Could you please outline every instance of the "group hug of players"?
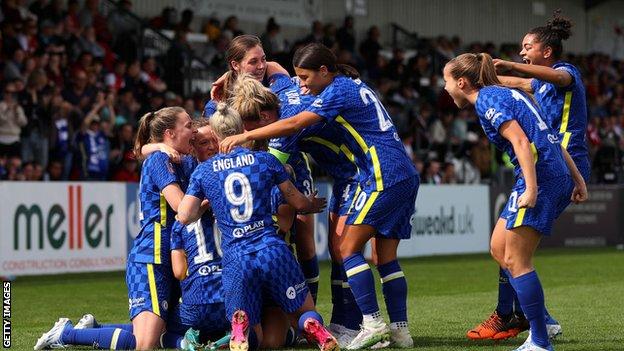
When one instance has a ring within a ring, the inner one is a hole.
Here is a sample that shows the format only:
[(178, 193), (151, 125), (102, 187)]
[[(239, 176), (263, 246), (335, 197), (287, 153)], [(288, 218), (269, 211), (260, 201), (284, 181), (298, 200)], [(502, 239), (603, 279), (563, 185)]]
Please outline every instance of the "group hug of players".
[[(139, 349), (172, 348), (193, 350), (229, 345), (232, 350), (286, 347), (300, 341), (318, 345), (321, 350), (415, 347), (408, 327), (406, 278), (396, 258), (400, 240), (409, 238), (419, 182), (417, 171), (404, 149), (391, 120), (375, 92), (359, 79), (356, 69), (336, 63), (336, 56), (321, 44), (310, 44), (295, 52), (293, 64), (297, 77), (290, 77), (284, 68), (266, 60), (259, 38), (245, 34), (232, 40), (226, 56), (231, 69), (216, 82), (202, 119), (194, 122), (182, 108), (170, 107), (148, 113), (141, 119), (134, 151), (143, 158), (140, 189), (140, 231), (128, 256), (126, 276), (131, 324), (100, 324), (88, 313), (74, 326), (68, 318), (62, 318), (38, 340), (34, 350), (85, 344), (104, 349)], [(590, 170), (584, 135), (587, 121), (584, 86), (577, 67), (561, 61), (562, 41), (569, 37), (571, 23), (557, 14), (547, 25), (531, 30), (522, 41), (523, 64), (493, 59), (487, 54), (463, 54), (449, 61), (443, 69), (445, 88), (459, 108), (474, 105), (485, 134), (495, 146), (509, 155), (515, 168), (516, 183), (491, 235), (491, 254), (500, 266), (498, 307), (490, 317), (466, 334), (471, 339), (506, 339), (529, 329), (529, 336), (517, 350), (554, 350), (551, 341), (562, 328), (546, 311), (542, 287), (531, 260), (542, 235), (550, 235), (553, 221), (571, 203), (587, 199), (586, 181)], [(314, 244), (313, 215), (328, 206), (332, 307), (331, 321), (327, 328), (315, 307), (319, 273)], [(334, 179), (330, 204), (315, 194), (308, 156)], [(380, 313), (372, 271), (362, 252), (369, 240), (373, 251), (373, 262), (379, 272), (390, 324)], [(504, 75), (512, 70), (524, 77)]]

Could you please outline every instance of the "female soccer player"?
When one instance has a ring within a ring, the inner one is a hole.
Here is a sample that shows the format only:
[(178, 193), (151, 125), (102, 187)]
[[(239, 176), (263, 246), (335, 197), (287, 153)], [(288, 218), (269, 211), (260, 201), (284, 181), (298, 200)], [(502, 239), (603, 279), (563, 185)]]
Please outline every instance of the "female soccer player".
[[(587, 114), (585, 90), (579, 69), (569, 63), (560, 61), (562, 52), (562, 41), (570, 37), (572, 24), (568, 19), (562, 18), (557, 11), (554, 18), (545, 25), (530, 30), (523, 38), (521, 55), (526, 64), (522, 64), (495, 59), (493, 60), (499, 74), (513, 72), (520, 73), (530, 78), (522, 78), (510, 76), (498, 76), (504, 86), (519, 88), (533, 94), (543, 113), (544, 120), (553, 130), (558, 131), (562, 146), (567, 150), (586, 182), (589, 180), (591, 170), (585, 138), (585, 133), (587, 126)], [(527, 328), (525, 320), (513, 289), (510, 285), (502, 268), (499, 271), (499, 287), (498, 304), (494, 313), (485, 321), (467, 333), (470, 339), (502, 339), (515, 336)], [(547, 314), (547, 326), (549, 337), (553, 338), (561, 333), (561, 325)]]
[[(215, 95), (215, 99), (208, 101), (205, 106), (203, 116), (207, 118), (215, 112), (217, 100), (222, 101), (227, 101), (231, 93), (238, 74), (247, 74), (266, 85), (273, 74), (278, 70), (286, 71), (274, 62), (267, 62), (260, 39), (256, 36), (250, 35), (242, 35), (234, 38), (228, 47), (226, 55), (229, 71), (216, 82), (210, 94)], [(315, 302), (318, 290), (319, 274), (319, 268), (314, 239), (314, 216), (298, 214), (295, 223), (295, 237), (297, 257), (307, 281)], [(298, 190), (309, 195), (313, 189), (313, 183), (310, 168), (307, 160), (303, 154), (293, 154), (288, 163), (292, 166), (296, 173), (295, 184)]]
[[(352, 154), (335, 128), (327, 124), (320, 124), (307, 128), (292, 136), (272, 139), (269, 144), (273, 153), (283, 162), (296, 165), (302, 162), (301, 151), (306, 152), (333, 178), (334, 182), (329, 209), (329, 243), (332, 262), (331, 279), (331, 287), (333, 310), (329, 329), (337, 339), (341, 346), (346, 345), (356, 336), (361, 322), (361, 314), (348, 285), (339, 251), (341, 234), (346, 220), (346, 214), (357, 186), (357, 168), (352, 161)], [(231, 106), (241, 115), (246, 130), (253, 130), (270, 124), (284, 118), (288, 118), (307, 108), (316, 99), (309, 95), (302, 95), (298, 84), (292, 80), (285, 70), (277, 71), (269, 69), (270, 82), (270, 90), (266, 88), (258, 81), (246, 75), (239, 76), (230, 97)], [(308, 281), (309, 285), (315, 283)]]
[[(411, 237), (410, 217), (413, 213), (419, 181), (416, 169), (407, 155), (389, 116), (372, 90), (359, 80), (357, 72), (351, 67), (337, 64), (335, 55), (321, 44), (310, 44), (296, 51), (293, 61), (294, 67), (303, 87), (318, 97), (306, 110), (290, 118), (280, 120), (270, 125), (224, 139), (220, 144), (220, 151), (225, 152), (250, 140), (273, 138), (294, 134), (307, 127), (325, 121), (338, 129), (352, 152), (359, 170), (359, 188), (354, 199), (344, 231), (340, 250), (350, 287), (363, 315), (363, 324), (360, 332), (347, 348), (385, 347), (390, 344), (390, 331), (392, 327), (392, 339), (398, 346), (411, 347), (413, 343), (407, 324), (406, 300), (407, 296), (407, 284), (396, 257), (399, 240)], [(381, 316), (376, 298), (373, 276), (362, 252), (365, 243), (373, 237), (377, 237), (376, 248), (379, 258), (378, 267), (383, 283), (383, 290), (392, 324), (389, 328)]]
[[(506, 271), (509, 280), (516, 291), (526, 317), (529, 321), (531, 333), (526, 342), (516, 350), (534, 351), (553, 350), (547, 335), (545, 319), (544, 297), (542, 287), (532, 263), (532, 257), (542, 235), (550, 235), (553, 221), (570, 201), (583, 201), (588, 197), (585, 183), (569, 154), (559, 144), (557, 136), (545, 122), (530, 98), (518, 91), (500, 86), (492, 60), (488, 54), (463, 54), (451, 60), (444, 69), (445, 88), (459, 108), (474, 104), (482, 126), (487, 136), (499, 149), (508, 153), (515, 168), (516, 182), (507, 204), (493, 231), (491, 242), (493, 256)], [(502, 252), (502, 257), (493, 253)]]
[[(314, 311), (314, 305), (301, 271), (286, 244), (277, 234), (271, 211), (271, 189), (275, 184), (279, 187), (288, 203), (300, 211), (319, 212), (325, 205), (325, 201), (314, 196), (306, 197), (299, 192), (289, 180), (284, 168), (275, 157), (265, 152), (255, 152), (242, 148), (235, 148), (231, 154), (220, 154), (198, 166), (192, 175), (188, 192), (181, 204), (178, 216), (182, 223), (187, 224), (195, 220), (202, 199), (207, 199), (210, 203), (222, 234), (223, 270), (223, 280), (225, 295), (226, 313), (232, 324), (232, 335), (229, 347), (234, 350), (248, 350), (249, 324), (261, 343), (262, 329), (259, 323), (263, 294), (266, 294), (286, 312), (298, 317), (300, 329), (324, 351), (337, 349), (337, 341), (323, 326), (321, 316)], [(243, 126), (239, 114), (221, 103), (210, 119), (210, 124), (219, 139), (243, 132)]]

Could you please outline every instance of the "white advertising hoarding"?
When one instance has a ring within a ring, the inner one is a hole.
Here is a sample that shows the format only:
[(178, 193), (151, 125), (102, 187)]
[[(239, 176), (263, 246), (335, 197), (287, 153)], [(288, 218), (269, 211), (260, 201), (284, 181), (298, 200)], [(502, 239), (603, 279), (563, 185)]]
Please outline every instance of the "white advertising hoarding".
[(412, 234), (411, 239), (402, 241), (398, 250), (399, 257), (407, 257), (448, 254), (481, 253), (489, 252), (489, 240), (491, 231), (489, 205), (489, 187), (482, 185), (420, 185), (416, 205), (416, 211), (412, 218)]
[(0, 189), (3, 199), (0, 203), (0, 275), (24, 275), (77, 272), (124, 270), (127, 255), (126, 240), (126, 186), (120, 183), (73, 182), (50, 183), (29, 182), (0, 182)]

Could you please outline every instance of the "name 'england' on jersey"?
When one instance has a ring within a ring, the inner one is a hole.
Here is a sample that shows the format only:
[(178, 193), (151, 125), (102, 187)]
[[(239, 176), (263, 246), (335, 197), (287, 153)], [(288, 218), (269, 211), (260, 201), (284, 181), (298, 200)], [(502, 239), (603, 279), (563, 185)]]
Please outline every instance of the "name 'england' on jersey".
[(373, 91), (359, 79), (353, 79), (343, 76), (337, 76), (306, 110), (319, 115), (329, 122), (335, 122), (341, 132), (348, 147), (353, 153), (360, 173), (359, 182), (364, 191), (381, 191), (417, 174), (415, 167), (406, 152), (401, 142), (394, 126), (387, 112)]
[(499, 133), (501, 127), (505, 122), (516, 120), (531, 143), (531, 148), (535, 162), (537, 181), (560, 176), (569, 172), (564, 160), (558, 135), (547, 124), (542, 117), (538, 109), (527, 95), (517, 90), (498, 86), (486, 86), (479, 91), (475, 107), (482, 127), (488, 138), (499, 149), (508, 153), (514, 166), (514, 171), (516, 178), (523, 174), (511, 143)]
[(180, 282), (182, 293), (182, 303), (193, 305), (219, 303), (223, 302), (220, 238), (217, 232), (213, 230), (214, 221), (212, 212), (208, 210), (202, 216), (200, 220), (185, 226), (176, 221), (171, 234), (171, 250), (183, 249), (187, 257), (187, 277)]
[(222, 236), (223, 263), (227, 264), (231, 260), (248, 253), (259, 251), (266, 247), (273, 245), (287, 245), (277, 234), (277, 225), (272, 219), (271, 192), (272, 187), (288, 180), (288, 176), (282, 164), (272, 155), (266, 152), (254, 152), (237, 146), (230, 154), (220, 154), (200, 164), (196, 169), (191, 178), (187, 193), (201, 199), (207, 199), (210, 203)]

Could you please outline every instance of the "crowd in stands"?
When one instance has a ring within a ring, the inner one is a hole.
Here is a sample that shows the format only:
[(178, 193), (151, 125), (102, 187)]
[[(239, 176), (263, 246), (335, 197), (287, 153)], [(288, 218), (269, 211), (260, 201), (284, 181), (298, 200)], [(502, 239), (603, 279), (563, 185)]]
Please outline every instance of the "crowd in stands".
[[(143, 114), (167, 106), (182, 106), (195, 118), (200, 118), (207, 93), (197, 92), (185, 96), (180, 77), (193, 52), (185, 37), (194, 27), (208, 37), (207, 49), (202, 51), (202, 58), (220, 73), (227, 68), (223, 58), (228, 42), (241, 33), (236, 16), (221, 19), (211, 16), (200, 28), (192, 10), (186, 8), (179, 16), (176, 8), (166, 7), (159, 16), (145, 20), (144, 24), (156, 30), (162, 29), (175, 31), (175, 37), (165, 55), (154, 57), (140, 55), (141, 24), (130, 15), (132, 4), (130, 0), (120, 0), (118, 8), (103, 14), (99, 0), (38, 0), (27, 2), (20, 0), (4, 0), (2, 4), (0, 18), (0, 77), (2, 91), (0, 103), (0, 180), (103, 180), (138, 181), (140, 167), (131, 150), (138, 121)], [(280, 25), (273, 19), (269, 19), (264, 33), (259, 33), (268, 59), (277, 61), (289, 68), (292, 55), (296, 49), (310, 42), (320, 42), (332, 49), (340, 60), (357, 68), (368, 83), (376, 89), (394, 122), (406, 148), (420, 172), (423, 183), (477, 183), (490, 181), (508, 167), (505, 156), (494, 151), (484, 135), (473, 110), (458, 110), (444, 90), (441, 69), (448, 60), (463, 52), (487, 52), (496, 57), (520, 61), (518, 44), (497, 45), (489, 43), (463, 43), (459, 37), (422, 39), (414, 49), (393, 48), (389, 51), (382, 45), (380, 28), (372, 26), (362, 39), (355, 34), (353, 17), (347, 17), (342, 24), (313, 22), (309, 34), (291, 44), (283, 39)], [(593, 182), (621, 181), (624, 146), (624, 63), (602, 54), (566, 55), (565, 59), (581, 68), (587, 90), (589, 118), (587, 137), (593, 164)]]

